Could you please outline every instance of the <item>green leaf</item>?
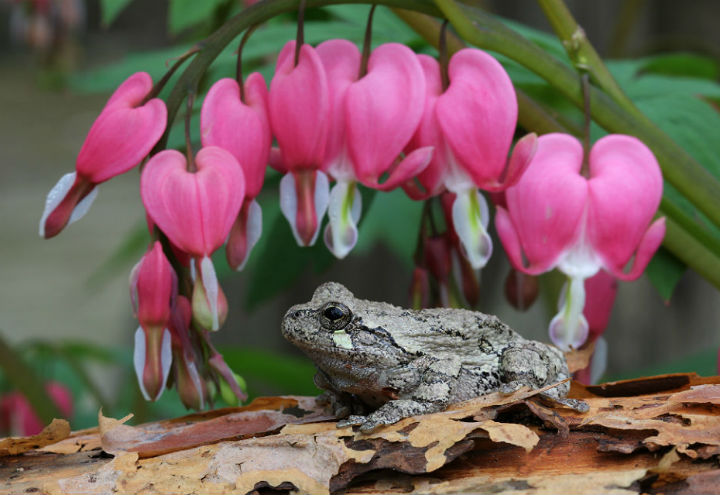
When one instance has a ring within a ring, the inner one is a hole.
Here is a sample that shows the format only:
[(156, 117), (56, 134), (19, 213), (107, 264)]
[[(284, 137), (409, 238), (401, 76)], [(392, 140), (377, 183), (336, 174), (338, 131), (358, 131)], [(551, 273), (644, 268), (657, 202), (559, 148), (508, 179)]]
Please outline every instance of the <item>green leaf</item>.
[(156, 83), (165, 73), (169, 67), (168, 62), (186, 52), (192, 45), (186, 44), (153, 51), (135, 53), (126, 56), (115, 62), (88, 70), (75, 73), (68, 80), (69, 85), (72, 89), (83, 92), (105, 92), (115, 90), (119, 84), (132, 74), (139, 71), (148, 72)]
[(276, 393), (285, 394), (310, 395), (317, 395), (319, 391), (312, 380), (316, 370), (313, 364), (307, 359), (299, 358), (284, 354), (280, 354), (258, 349), (241, 349), (230, 347), (222, 347), (218, 349), (228, 365), (235, 372), (241, 375), (247, 380), (249, 388), (249, 395), (256, 395), (252, 392), (257, 389), (259, 385), (272, 388)]
[(665, 302), (669, 304), (671, 296), (677, 284), (687, 269), (686, 265), (665, 248), (661, 247), (656, 253), (648, 265), (645, 272), (653, 285)]
[(685, 53), (671, 53), (669, 54), (661, 54), (643, 59), (643, 72), (647, 72), (659, 74), (707, 79), (715, 81), (720, 77), (720, 63), (714, 58), (697, 54)]
[[(415, 250), (422, 212), (423, 202), (410, 200), (401, 188), (391, 192), (375, 194), (373, 201), (368, 207), (364, 205), (357, 244), (354, 251), (360, 253), (367, 252), (378, 243), (383, 243), (393, 251), (401, 261), (409, 267), (412, 262), (412, 257)], [(367, 189), (361, 188), (364, 203), (369, 195)]]
[(102, 25), (106, 28), (110, 26), (118, 16), (133, 0), (100, 0)]
[(226, 2), (226, 0), (205, 0), (201, 1), (195, 0), (170, 0), (169, 11), (168, 26), (170, 33), (176, 34), (187, 28), (205, 21), (209, 19), (218, 7)]

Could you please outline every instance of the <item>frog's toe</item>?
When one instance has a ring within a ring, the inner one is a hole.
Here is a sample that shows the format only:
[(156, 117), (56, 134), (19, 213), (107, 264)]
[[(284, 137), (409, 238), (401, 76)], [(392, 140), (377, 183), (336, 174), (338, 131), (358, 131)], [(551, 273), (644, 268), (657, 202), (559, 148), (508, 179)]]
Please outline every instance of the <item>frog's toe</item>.
[(341, 428), (357, 426), (362, 426), (366, 423), (367, 419), (365, 416), (357, 415), (352, 415), (342, 420), (337, 422), (337, 428)]

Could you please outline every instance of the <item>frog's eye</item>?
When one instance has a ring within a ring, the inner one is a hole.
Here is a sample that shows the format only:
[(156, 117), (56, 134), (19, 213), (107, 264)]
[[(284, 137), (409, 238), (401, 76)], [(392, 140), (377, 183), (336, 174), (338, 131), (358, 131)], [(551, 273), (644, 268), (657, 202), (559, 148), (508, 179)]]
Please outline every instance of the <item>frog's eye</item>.
[(352, 314), (349, 308), (344, 304), (337, 302), (328, 302), (320, 309), (319, 318), (321, 326), (329, 330), (340, 330), (347, 326), (352, 318)]

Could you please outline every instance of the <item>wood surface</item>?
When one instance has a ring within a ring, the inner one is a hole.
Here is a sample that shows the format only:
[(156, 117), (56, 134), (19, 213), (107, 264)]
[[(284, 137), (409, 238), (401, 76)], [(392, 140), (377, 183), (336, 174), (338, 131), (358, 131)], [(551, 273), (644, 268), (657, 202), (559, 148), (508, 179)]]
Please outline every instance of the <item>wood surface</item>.
[(573, 382), (570, 396), (587, 401), (590, 410), (582, 414), (542, 398), (535, 391), (521, 390), (509, 395), (495, 393), (454, 406), (445, 412), (410, 418), (365, 435), (348, 428), (337, 429), (333, 418), (309, 397), (263, 397), (244, 407), (219, 410), (130, 427), (130, 417), (119, 420), (99, 415), (98, 428), (72, 432), (64, 420), (56, 420), (36, 437), (0, 439), (0, 493), (123, 493), (136, 494), (189, 493), (499, 493), (720, 494), (720, 377), (703, 378), (693, 374), (674, 374), (585, 387)]

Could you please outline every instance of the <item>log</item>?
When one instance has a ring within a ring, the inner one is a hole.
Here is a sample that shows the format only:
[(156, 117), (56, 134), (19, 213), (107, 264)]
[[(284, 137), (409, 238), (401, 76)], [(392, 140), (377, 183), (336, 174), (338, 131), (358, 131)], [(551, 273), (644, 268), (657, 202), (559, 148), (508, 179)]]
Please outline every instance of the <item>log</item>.
[(134, 426), (128, 424), (129, 417), (119, 420), (99, 415), (98, 428), (73, 432), (59, 419), (36, 437), (0, 439), (0, 493), (254, 493), (529, 493), (555, 492), (625, 494), (639, 493), (698, 494), (720, 493), (720, 377), (703, 378), (693, 374), (673, 374), (586, 387), (573, 382), (570, 396), (586, 401), (590, 410), (581, 413), (544, 399), (527, 388), (508, 395), (495, 393), (452, 406), (448, 411), (410, 418), (365, 435), (348, 427), (337, 428), (334, 419), (310, 397), (261, 397), (245, 407), (224, 409)]

